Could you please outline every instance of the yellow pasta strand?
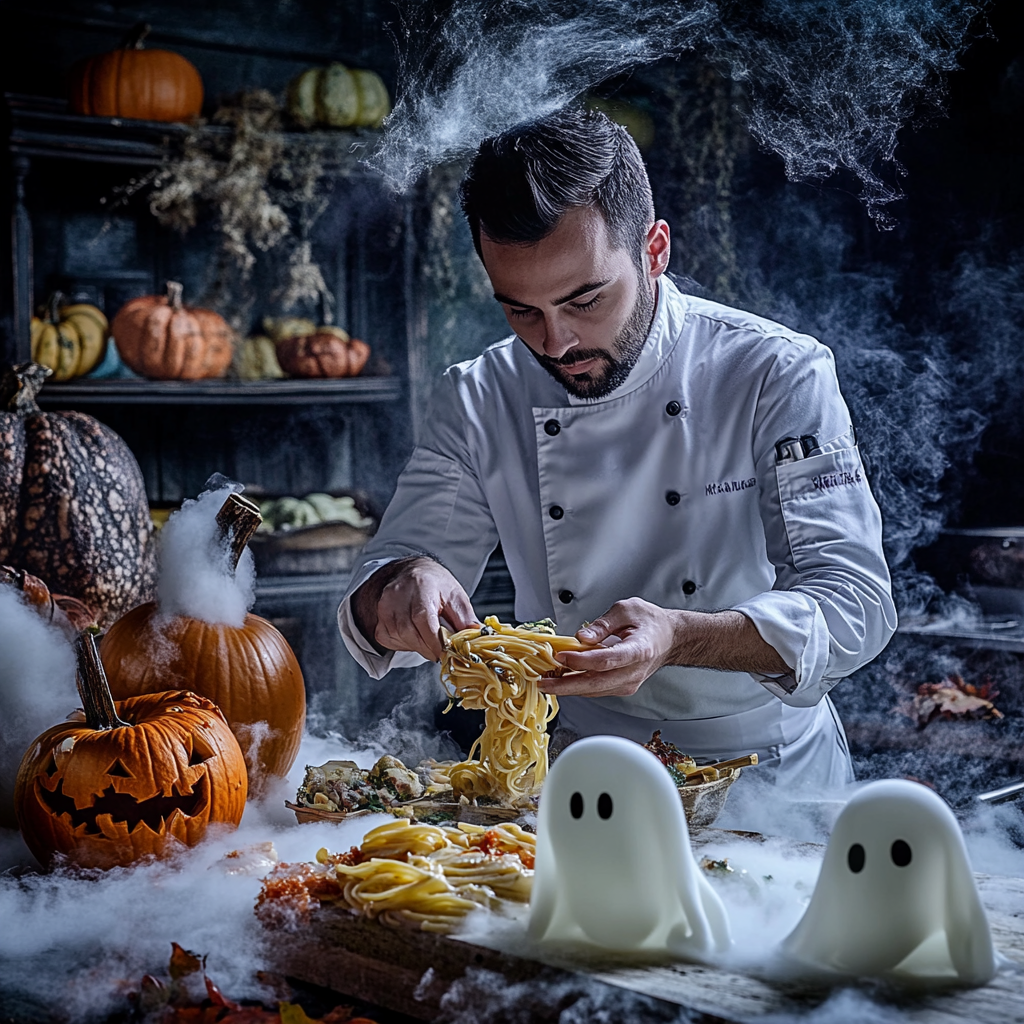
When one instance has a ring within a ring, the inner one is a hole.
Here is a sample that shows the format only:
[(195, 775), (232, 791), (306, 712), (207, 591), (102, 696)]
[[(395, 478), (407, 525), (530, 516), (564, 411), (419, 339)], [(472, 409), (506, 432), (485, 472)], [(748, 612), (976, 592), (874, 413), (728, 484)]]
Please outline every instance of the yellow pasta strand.
[(583, 650), (587, 647), (572, 637), (554, 635), (502, 624), (491, 615), (482, 627), (460, 631), (451, 637), (441, 659), (441, 680), (450, 698), (449, 710), (457, 700), (462, 707), (485, 711), (485, 728), (470, 750), (469, 758), (448, 770), (454, 792), (471, 800), (485, 795), (506, 803), (521, 804), (540, 788), (547, 771), (547, 726), (558, 710), (557, 700), (540, 689), (540, 680), (547, 675), (561, 675), (565, 668), (553, 655), (564, 650)]

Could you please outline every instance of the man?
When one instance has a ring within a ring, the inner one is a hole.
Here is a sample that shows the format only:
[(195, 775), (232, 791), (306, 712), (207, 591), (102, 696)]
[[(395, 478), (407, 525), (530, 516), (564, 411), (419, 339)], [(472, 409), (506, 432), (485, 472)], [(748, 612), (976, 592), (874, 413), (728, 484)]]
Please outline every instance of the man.
[(877, 506), (871, 496), (829, 350), (814, 340), (761, 318), (681, 293), (665, 275), (670, 253), (669, 226), (655, 217), (647, 172), (629, 135), (600, 114), (568, 109), (483, 142), (462, 187), (462, 203), (483, 265), (515, 335), (447, 371), (427, 425), (338, 614), (341, 631), (352, 655), (372, 675), (440, 656), (439, 621), (461, 630), (477, 622), (469, 597), (500, 540), (515, 586), (517, 619), (554, 618), (560, 630), (601, 646), (560, 658), (573, 673), (544, 684), (560, 700), (560, 727), (570, 736), (609, 732), (645, 742), (654, 729), (696, 757), (732, 757), (754, 750), (787, 777), (829, 786), (853, 779), (845, 738), (827, 693), (833, 684), (873, 658), (891, 638), (896, 622)]

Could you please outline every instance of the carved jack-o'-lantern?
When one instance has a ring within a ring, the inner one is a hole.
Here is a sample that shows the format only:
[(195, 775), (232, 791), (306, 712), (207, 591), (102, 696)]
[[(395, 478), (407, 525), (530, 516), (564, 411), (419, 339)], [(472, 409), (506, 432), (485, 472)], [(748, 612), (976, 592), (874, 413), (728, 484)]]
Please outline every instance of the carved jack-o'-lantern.
[(178, 842), (192, 847), (201, 841), (210, 825), (221, 823), (236, 827), (241, 818), (247, 793), (245, 764), (242, 753), (221, 712), (211, 701), (187, 691), (167, 691), (113, 703), (92, 635), (86, 634), (78, 641), (79, 687), (85, 710), (84, 720), (64, 722), (47, 730), (31, 745), (20, 766), (15, 789), (16, 811), (25, 842), (40, 862), (47, 866), (56, 854), (64, 854), (80, 866), (105, 868), (129, 864), (147, 855), (169, 856)]

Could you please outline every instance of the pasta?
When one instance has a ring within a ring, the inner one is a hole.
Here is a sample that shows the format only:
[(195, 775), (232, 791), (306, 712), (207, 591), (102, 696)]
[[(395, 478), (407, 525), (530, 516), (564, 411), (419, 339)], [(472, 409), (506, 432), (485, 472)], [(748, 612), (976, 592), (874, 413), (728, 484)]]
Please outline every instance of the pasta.
[(483, 627), (459, 631), (447, 640), (441, 662), (441, 680), (451, 700), (446, 712), (458, 701), (464, 708), (485, 710), (485, 727), (470, 751), (469, 758), (448, 770), (454, 793), (472, 800), (482, 796), (513, 804), (522, 804), (540, 788), (548, 768), (546, 727), (557, 712), (557, 699), (540, 690), (539, 681), (546, 675), (561, 675), (565, 667), (554, 658), (556, 652), (587, 649), (573, 637), (555, 635), (551, 627), (537, 626), (511, 627), (490, 616)]
[(500, 910), (503, 901), (527, 903), (531, 894), (535, 837), (512, 823), (491, 828), (466, 824), (453, 828), (411, 823), (403, 819), (383, 825), (366, 834), (361, 846), (343, 854), (330, 854), (325, 848), (318, 851), (316, 865), (281, 865), (264, 881), (256, 912), (267, 925), (288, 923), (290, 915), (304, 920), (319, 902), (340, 903), (361, 916), (387, 924), (443, 933), (451, 932), (471, 910), (482, 906)]

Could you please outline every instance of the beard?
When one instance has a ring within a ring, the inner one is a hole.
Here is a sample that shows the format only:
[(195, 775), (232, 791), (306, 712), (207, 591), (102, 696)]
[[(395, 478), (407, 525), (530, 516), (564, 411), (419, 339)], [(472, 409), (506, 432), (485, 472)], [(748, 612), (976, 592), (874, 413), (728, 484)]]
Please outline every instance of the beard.
[[(647, 281), (641, 277), (635, 304), (609, 350), (572, 348), (563, 358), (557, 360), (531, 351), (542, 367), (574, 397), (584, 399), (600, 399), (610, 394), (626, 380), (636, 363), (644, 346), (652, 323), (655, 306), (654, 290), (647, 287)], [(585, 374), (574, 375), (564, 372), (562, 368), (592, 360), (597, 360), (597, 365)]]

